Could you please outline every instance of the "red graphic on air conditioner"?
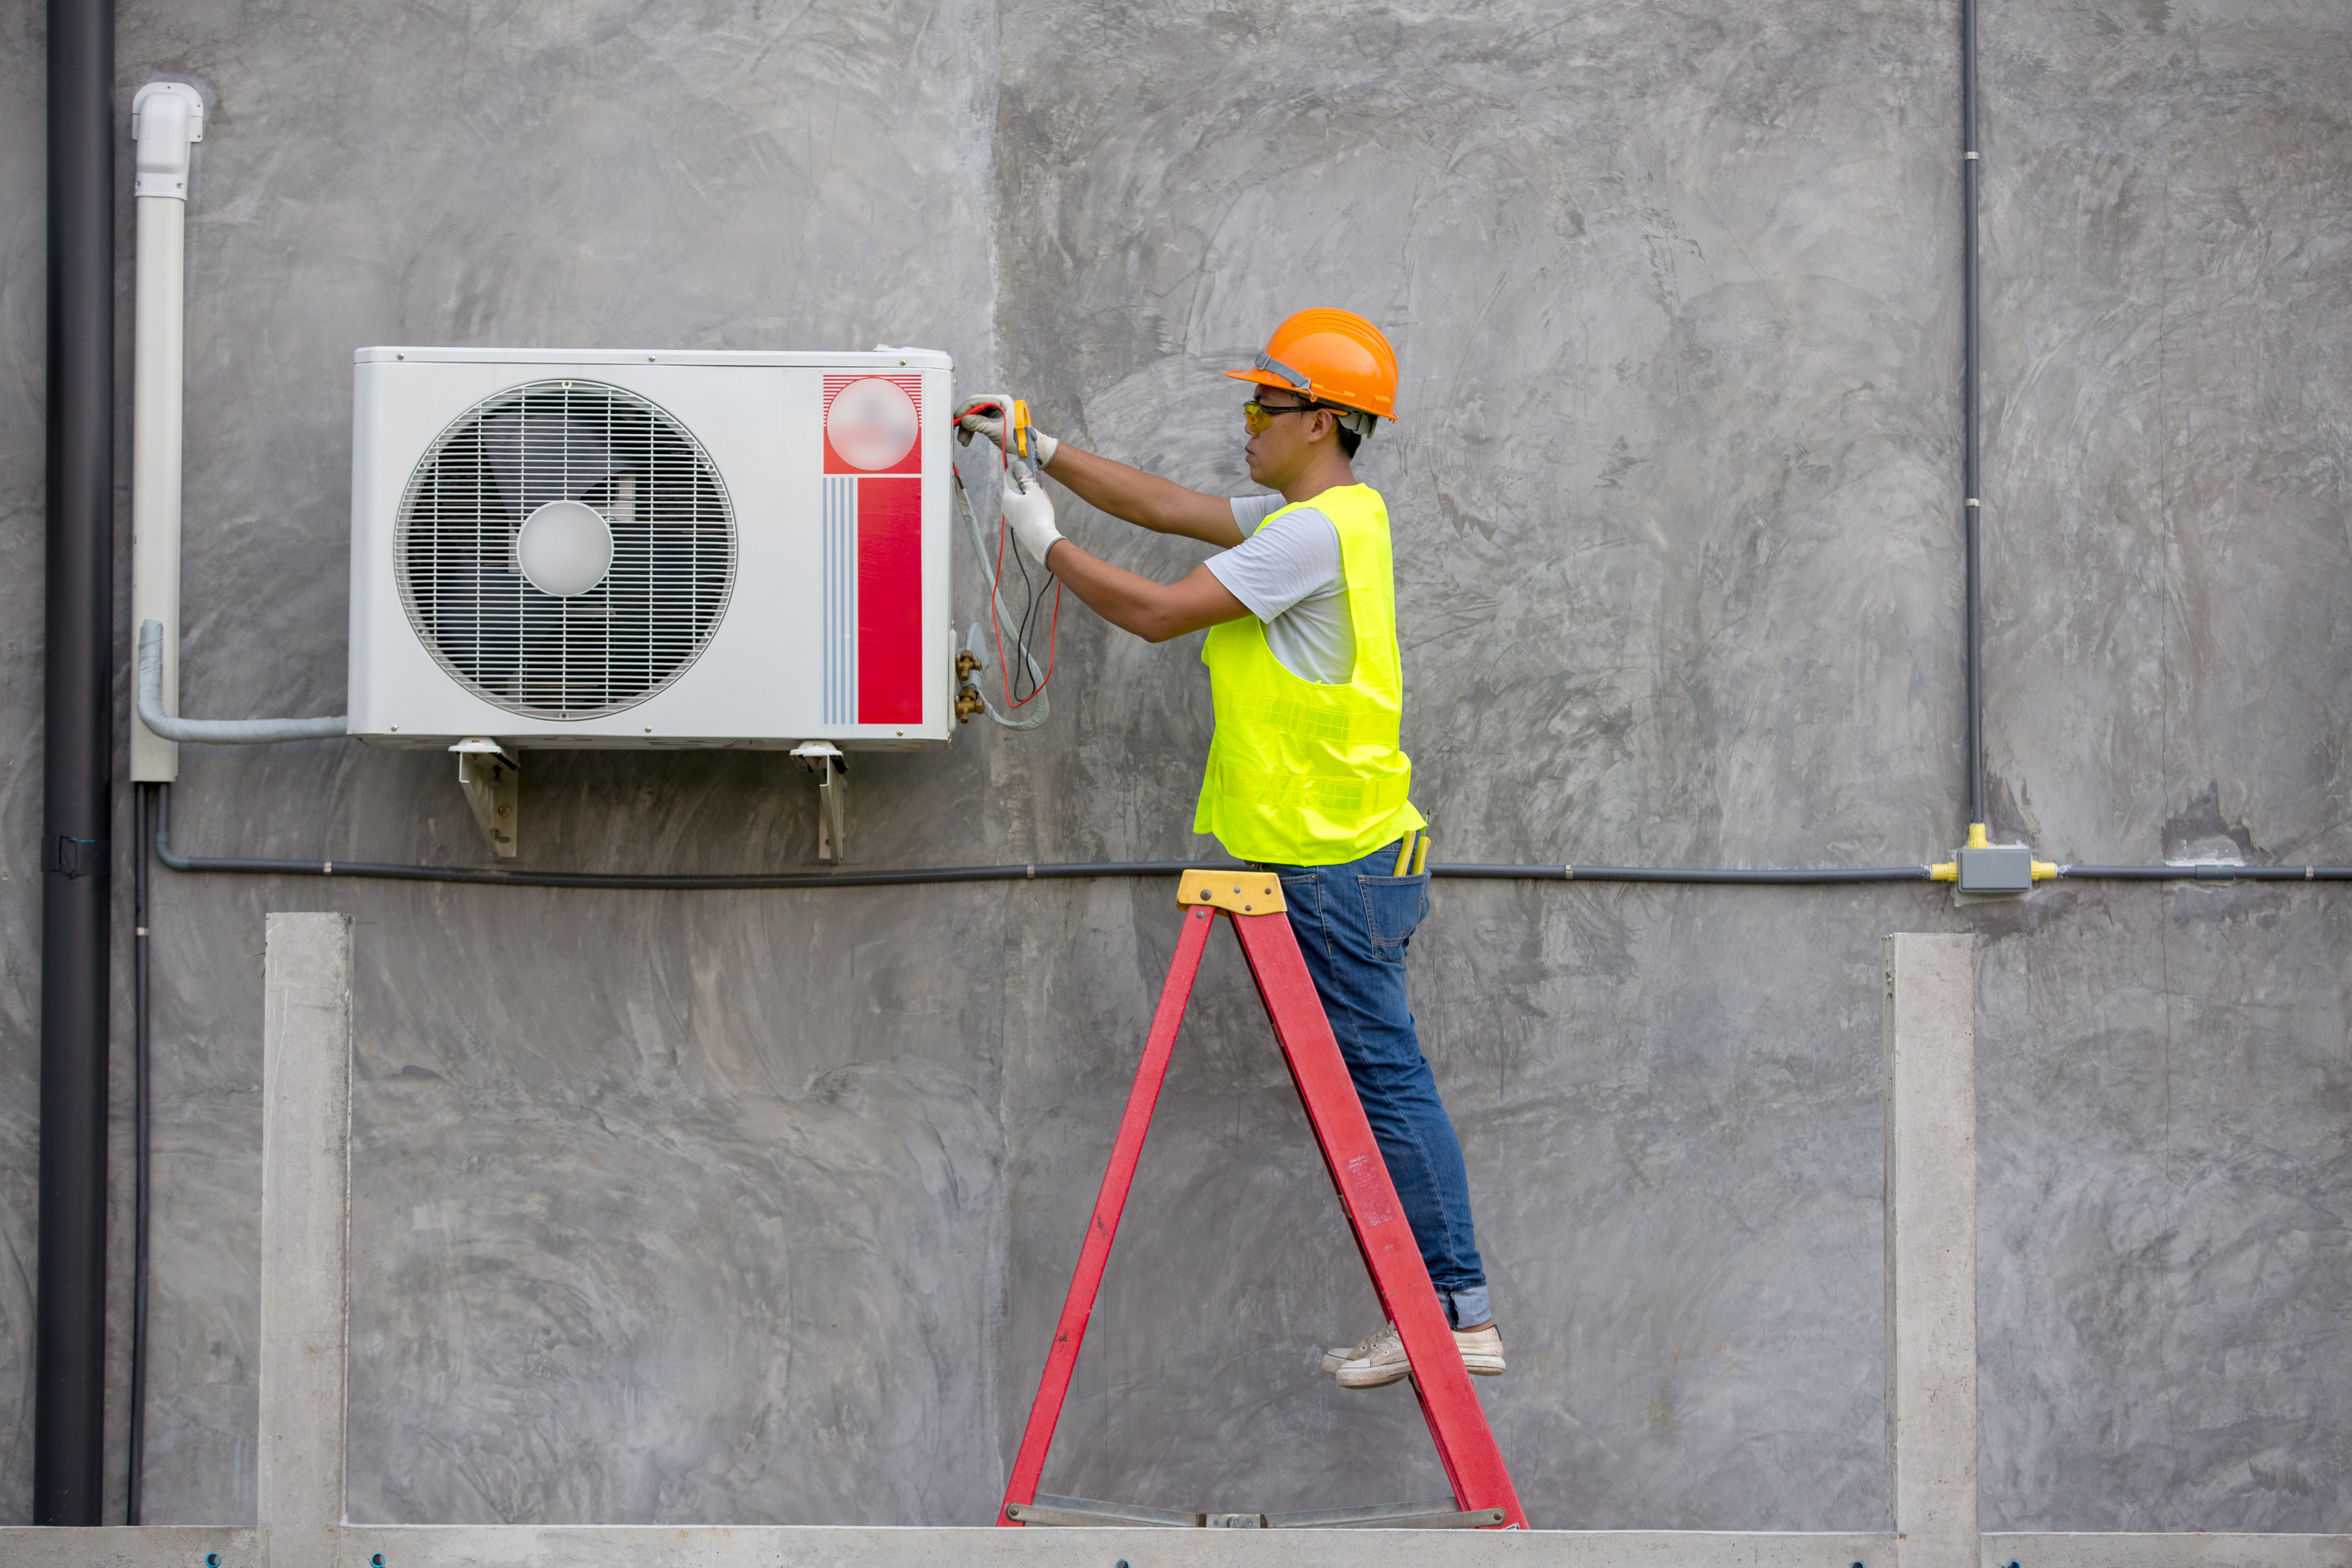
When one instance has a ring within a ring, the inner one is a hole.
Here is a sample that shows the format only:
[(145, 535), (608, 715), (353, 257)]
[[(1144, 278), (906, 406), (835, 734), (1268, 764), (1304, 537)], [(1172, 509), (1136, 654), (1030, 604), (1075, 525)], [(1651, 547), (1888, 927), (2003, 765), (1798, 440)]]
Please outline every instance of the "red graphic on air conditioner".
[(828, 375), (824, 378), (825, 452), (824, 471), (828, 474), (877, 475), (920, 475), (920, 378), (914, 375)]
[(854, 572), (854, 721), (859, 723), (919, 723), (922, 718), (920, 377), (914, 375), (828, 375), (824, 378), (824, 468), (828, 486), (851, 492), (853, 542), (842, 564)]

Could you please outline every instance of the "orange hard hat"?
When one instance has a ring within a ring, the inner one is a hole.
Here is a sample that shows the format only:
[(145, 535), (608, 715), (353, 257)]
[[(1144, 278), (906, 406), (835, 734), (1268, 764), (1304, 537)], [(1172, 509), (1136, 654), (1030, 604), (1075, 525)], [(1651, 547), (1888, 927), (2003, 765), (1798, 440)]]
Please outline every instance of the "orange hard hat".
[(1373, 323), (1354, 312), (1330, 308), (1313, 308), (1294, 313), (1275, 329), (1252, 369), (1225, 372), (1234, 379), (1289, 390), (1319, 403), (1328, 403), (1392, 420), (1399, 370), (1390, 342)]

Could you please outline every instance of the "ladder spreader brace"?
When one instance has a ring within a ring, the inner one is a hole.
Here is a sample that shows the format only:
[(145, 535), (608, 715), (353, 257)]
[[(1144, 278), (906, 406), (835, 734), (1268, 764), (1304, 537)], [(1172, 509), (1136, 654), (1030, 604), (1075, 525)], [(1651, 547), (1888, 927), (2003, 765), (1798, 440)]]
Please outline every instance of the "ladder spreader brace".
[[(1000, 1510), (998, 1525), (1131, 1523), (1526, 1528), (1527, 1520), (1477, 1399), (1288, 921), (1278, 876), (1267, 872), (1194, 869), (1181, 878), (1181, 929)], [(1221, 913), (1231, 921), (1386, 1317), (1395, 1323), (1413, 1373), (1411, 1380), (1453, 1490), (1455, 1509), (1387, 1505), (1296, 1515), (1192, 1514), (1061, 1498), (1040, 1501), (1037, 1488), (1211, 930)]]

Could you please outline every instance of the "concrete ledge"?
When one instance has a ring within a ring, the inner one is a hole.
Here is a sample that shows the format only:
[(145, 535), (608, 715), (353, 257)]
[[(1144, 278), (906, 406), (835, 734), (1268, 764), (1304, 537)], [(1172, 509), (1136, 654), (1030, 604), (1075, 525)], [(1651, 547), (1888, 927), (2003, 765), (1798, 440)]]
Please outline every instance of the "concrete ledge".
[(2021, 1568), (2352, 1568), (2352, 1534), (2227, 1533), (2015, 1532), (1981, 1535), (1981, 1562), (1988, 1568), (2005, 1568), (2013, 1561)]
[(374, 1552), (392, 1568), (750, 1568), (779, 1564), (793, 1568), (960, 1568), (962, 1564), (1044, 1565), (1047, 1568), (1109, 1568), (1122, 1557), (1139, 1568), (1182, 1568), (1195, 1564), (1282, 1564), (1288, 1568), (1349, 1568), (1358, 1564), (1559, 1564), (1591, 1568), (1636, 1563), (1717, 1568), (1845, 1568), (1878, 1549), (1878, 1563), (1892, 1563), (1892, 1537), (1698, 1532), (1580, 1532), (1412, 1531), (1282, 1531), (1129, 1529), (873, 1529), (831, 1528), (705, 1529), (372, 1527), (349, 1526), (337, 1568), (367, 1568)]
[[(961, 1528), (352, 1525), (275, 1531), (222, 1527), (0, 1528), (0, 1561), (14, 1568), (206, 1568), (207, 1553), (218, 1553), (218, 1568), (368, 1568), (381, 1552), (384, 1568), (943, 1568), (964, 1563), (1108, 1568), (1124, 1557), (1136, 1568), (1265, 1563), (1293, 1568), (1344, 1568), (1350, 1564), (1545, 1565), (1588, 1568), (1890, 1568), (1895, 1557), (1892, 1534), (1678, 1531), (1245, 1531)], [(2352, 1534), (2011, 1532), (1979, 1537), (1983, 1568), (2352, 1568)]]
[(206, 1552), (220, 1553), (219, 1568), (369, 1568), (379, 1552), (386, 1568), (957, 1568), (1038, 1564), (1049, 1568), (1109, 1568), (1124, 1558), (1136, 1568), (1188, 1568), (1192, 1565), (1280, 1564), (1286, 1568), (1507, 1564), (1598, 1568), (1639, 1564), (1682, 1568), (1889, 1568), (1895, 1560), (1892, 1535), (1670, 1531), (1256, 1531), (927, 1528), (560, 1526), (352, 1526), (331, 1531), (0, 1528), (0, 1560), (16, 1568), (205, 1568)]
[(207, 1553), (219, 1553), (221, 1568), (256, 1568), (267, 1559), (261, 1533), (253, 1528), (175, 1526), (70, 1528), (22, 1526), (0, 1528), (0, 1563), (14, 1568), (205, 1568)]

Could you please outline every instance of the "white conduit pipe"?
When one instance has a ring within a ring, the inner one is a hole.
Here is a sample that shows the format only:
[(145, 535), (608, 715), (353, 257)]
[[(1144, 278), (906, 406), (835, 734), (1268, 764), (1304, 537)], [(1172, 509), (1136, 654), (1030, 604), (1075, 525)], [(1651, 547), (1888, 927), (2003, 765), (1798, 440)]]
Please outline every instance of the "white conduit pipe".
[(182, 82), (153, 82), (140, 89), (132, 104), (137, 219), (134, 316), (132, 512), (132, 618), (139, 630), (131, 755), (134, 783), (169, 783), (177, 779), (177, 742), (258, 743), (344, 735), (344, 716), (300, 720), (197, 721), (176, 718), (180, 611), (185, 212), (194, 142), (203, 139), (204, 104), (196, 89)]
[[(203, 139), (204, 103), (194, 86), (155, 81), (138, 89), (131, 121), (135, 147), (136, 224), (131, 501), (132, 527), (131, 612), (133, 626), (159, 626), (159, 713), (176, 710), (180, 598), (185, 210), (194, 142)], [(177, 775), (177, 747), (162, 731), (134, 716), (130, 739), (132, 780), (171, 783)]]

